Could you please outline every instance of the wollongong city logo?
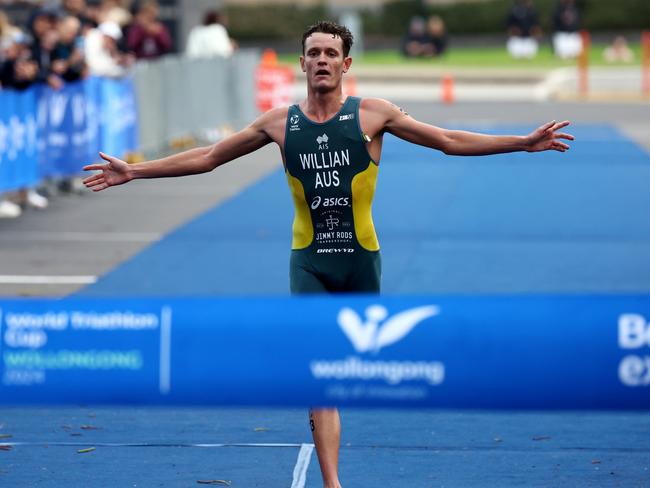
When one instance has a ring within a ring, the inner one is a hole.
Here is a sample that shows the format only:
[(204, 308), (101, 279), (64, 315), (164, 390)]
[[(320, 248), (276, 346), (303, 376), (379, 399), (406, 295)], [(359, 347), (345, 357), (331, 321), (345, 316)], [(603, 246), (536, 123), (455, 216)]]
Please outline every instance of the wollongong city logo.
[[(370, 353), (376, 356), (382, 348), (398, 342), (408, 335), (416, 326), (427, 319), (441, 314), (437, 305), (422, 306), (406, 310), (391, 317), (383, 305), (371, 305), (365, 311), (365, 320), (353, 309), (346, 307), (340, 310), (337, 317), (338, 325), (352, 344), (356, 352), (361, 354)], [(310, 364), (312, 373), (316, 379), (359, 380), (383, 380), (389, 384), (396, 385), (404, 381), (412, 381), (423, 380), (433, 385), (440, 385), (444, 379), (444, 364), (438, 361), (396, 361), (366, 360), (356, 356), (350, 356), (345, 359), (332, 361), (316, 360)]]

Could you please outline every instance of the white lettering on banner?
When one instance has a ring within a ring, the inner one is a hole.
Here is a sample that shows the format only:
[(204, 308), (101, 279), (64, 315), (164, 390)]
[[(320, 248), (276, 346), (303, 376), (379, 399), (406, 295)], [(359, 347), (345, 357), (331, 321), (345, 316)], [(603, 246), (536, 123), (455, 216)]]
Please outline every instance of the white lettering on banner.
[(619, 366), (619, 379), (624, 385), (632, 387), (639, 386), (646, 386), (650, 385), (650, 356), (641, 357), (639, 356), (630, 355), (625, 357), (621, 362)]
[(115, 330), (139, 330), (156, 329), (159, 325), (159, 317), (155, 314), (141, 314), (130, 312), (111, 312), (103, 313), (71, 311), (73, 312), (47, 312), (42, 314), (24, 313), (7, 313), (5, 319), (8, 330), (28, 329), (53, 330), (57, 331), (64, 330), (70, 327), (74, 329)]
[(351, 379), (364, 380), (382, 380), (391, 385), (397, 385), (404, 381), (412, 381), (423, 380), (432, 385), (440, 385), (444, 379), (444, 364), (438, 361), (429, 362), (421, 361), (365, 361), (358, 357), (351, 356), (343, 360), (330, 361), (322, 360), (315, 360), (310, 363), (310, 368), (314, 377), (318, 379), (328, 379), (347, 380)]
[(5, 124), (0, 120), (0, 164), (8, 150), (8, 138), (9, 132)]
[(48, 135), (47, 141), (50, 146), (59, 147), (66, 147), (68, 144), (68, 134), (61, 132), (53, 132)]
[(326, 397), (333, 400), (349, 400), (375, 398), (386, 400), (415, 401), (422, 400), (428, 397), (429, 393), (426, 387), (417, 386), (413, 385), (397, 387), (391, 386), (382, 386), (367, 384), (358, 384), (350, 386), (346, 386), (341, 384), (336, 384), (327, 388), (325, 392)]
[(114, 98), (110, 100), (107, 106), (107, 116), (110, 117), (111, 122), (109, 126), (112, 133), (114, 134), (123, 132), (126, 129), (136, 124), (137, 120), (135, 109), (134, 99), (130, 96), (125, 96), (122, 98)]
[(17, 158), (19, 152), (23, 151), (25, 147), (25, 140), (26, 130), (25, 125), (21, 122), (17, 116), (12, 116), (10, 120), (10, 139), (8, 157), (13, 160)]
[[(628, 350), (633, 349), (640, 349), (646, 347), (650, 347), (650, 325), (644, 316), (637, 313), (628, 313), (620, 315), (618, 322), (618, 344), (620, 348)], [(622, 359), (619, 365), (618, 373), (619, 379), (623, 384), (630, 387), (650, 386), (650, 356), (644, 356), (628, 355)]]
[(47, 334), (41, 330), (33, 330), (29, 331), (8, 329), (4, 335), (4, 342), (7, 346), (17, 348), (24, 348), (37, 349), (43, 346), (47, 343)]
[(10, 369), (5, 371), (2, 380), (2, 384), (7, 386), (11, 385), (15, 386), (20, 385), (24, 386), (28, 385), (41, 384), (45, 382), (45, 371), (38, 370)]
[(49, 105), (50, 121), (51, 125), (55, 127), (60, 126), (63, 122), (65, 116), (68, 100), (68, 96), (64, 94), (56, 94), (56, 93), (51, 96)]
[(78, 127), (83, 125), (85, 120), (86, 114), (86, 106), (85, 99), (84, 95), (78, 94), (72, 98), (71, 104), (73, 119), (74, 126)]
[(31, 113), (26, 120), (26, 126), (27, 148), (27, 153), (30, 155), (34, 155), (36, 152), (38, 142), (37, 135), (37, 124), (34, 116)]
[(47, 312), (42, 314), (22, 313), (7, 313), (5, 320), (8, 329), (38, 329), (63, 330), (68, 327), (68, 314), (65, 312)]
[(129, 330), (157, 329), (160, 320), (156, 314), (136, 314), (129, 312), (117, 312), (98, 314), (99, 313), (72, 312), (71, 317), (71, 325), (73, 329), (112, 330), (120, 329)]
[(624, 314), (619, 317), (618, 326), (618, 339), (619, 347), (626, 349), (638, 349), (646, 346), (650, 346), (650, 325), (642, 315), (636, 314)]

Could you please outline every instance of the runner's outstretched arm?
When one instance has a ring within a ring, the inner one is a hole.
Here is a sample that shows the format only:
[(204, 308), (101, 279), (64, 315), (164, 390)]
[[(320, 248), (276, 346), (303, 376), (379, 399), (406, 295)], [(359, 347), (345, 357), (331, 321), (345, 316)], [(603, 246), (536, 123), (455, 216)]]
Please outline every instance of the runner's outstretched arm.
[(468, 155), (473, 156), (522, 151), (535, 152), (539, 151), (552, 150), (563, 152), (567, 151), (570, 147), (560, 139), (572, 141), (575, 137), (560, 130), (569, 125), (569, 121), (558, 122), (553, 121), (543, 125), (526, 136), (500, 136), (483, 134), (465, 131), (445, 129), (417, 121), (396, 106), (384, 100), (374, 99), (367, 105), (370, 111), (381, 114), (385, 121), (385, 130), (396, 136), (413, 143), (440, 150), (449, 155)]
[(134, 179), (184, 176), (209, 172), (221, 165), (259, 149), (273, 140), (267, 133), (267, 128), (273, 120), (277, 119), (278, 114), (271, 111), (261, 116), (251, 125), (211, 146), (196, 148), (160, 159), (134, 164), (128, 164), (120, 159), (100, 152), (100, 155), (107, 163), (86, 165), (83, 169), (87, 171), (101, 171), (84, 179), (84, 184), (95, 192), (126, 183)]

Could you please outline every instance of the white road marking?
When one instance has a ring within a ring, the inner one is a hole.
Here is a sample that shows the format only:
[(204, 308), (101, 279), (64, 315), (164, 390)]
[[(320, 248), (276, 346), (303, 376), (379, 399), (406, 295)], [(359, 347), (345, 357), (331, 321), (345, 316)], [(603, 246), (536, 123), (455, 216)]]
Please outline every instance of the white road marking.
[[(98, 447), (188, 447), (211, 448), (230, 448), (234, 447), (249, 448), (294, 448), (303, 446), (306, 444), (276, 443), (183, 443), (117, 443), (93, 442), (92, 445)], [(1, 442), (2, 445), (17, 446), (58, 446), (63, 447), (68, 446), (72, 447), (77, 446), (87, 446), (89, 443), (75, 442), (50, 442), (42, 441), (40, 442)]]
[(0, 241), (20, 242), (27, 241), (50, 242), (150, 242), (162, 239), (162, 234), (158, 233), (136, 232), (32, 232), (28, 231), (22, 232), (21, 231), (8, 233), (0, 237)]
[(170, 389), (171, 363), (171, 330), (172, 324), (171, 320), (172, 316), (171, 308), (166, 306), (162, 308), (161, 315), (160, 340), (160, 356), (159, 387), (160, 393), (164, 395), (169, 393)]
[(301, 446), (293, 473), (293, 480), (291, 488), (304, 488), (306, 481), (306, 474), (314, 448), (313, 444), (303, 444)]
[(57, 285), (80, 284), (94, 284), (97, 280), (97, 276), (86, 275), (84, 276), (59, 276), (31, 275), (0, 275), (0, 284), (23, 284), (46, 285)]

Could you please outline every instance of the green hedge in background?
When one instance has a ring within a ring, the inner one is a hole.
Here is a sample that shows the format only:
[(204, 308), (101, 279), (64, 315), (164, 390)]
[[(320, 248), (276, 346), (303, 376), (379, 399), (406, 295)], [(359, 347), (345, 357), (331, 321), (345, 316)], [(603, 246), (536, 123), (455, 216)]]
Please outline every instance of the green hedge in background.
[[(402, 36), (405, 32), (410, 18), (414, 15), (440, 15), (446, 23), (448, 30), (452, 35), (497, 34), (505, 32), (505, 18), (513, 0), (492, 0), (428, 7), (420, 0), (393, 0), (381, 8), (362, 11), (365, 33), (369, 35)], [(292, 40), (299, 38), (305, 27), (317, 20), (330, 17), (326, 3), (311, 7), (300, 7), (293, 5), (227, 6), (227, 12), (230, 22), (229, 28), (233, 37), (242, 41), (261, 39)], [(650, 29), (650, 0), (577, 0), (582, 12), (584, 27), (592, 31), (608, 31)], [(551, 32), (551, 16), (559, 0), (534, 0), (545, 33)]]

